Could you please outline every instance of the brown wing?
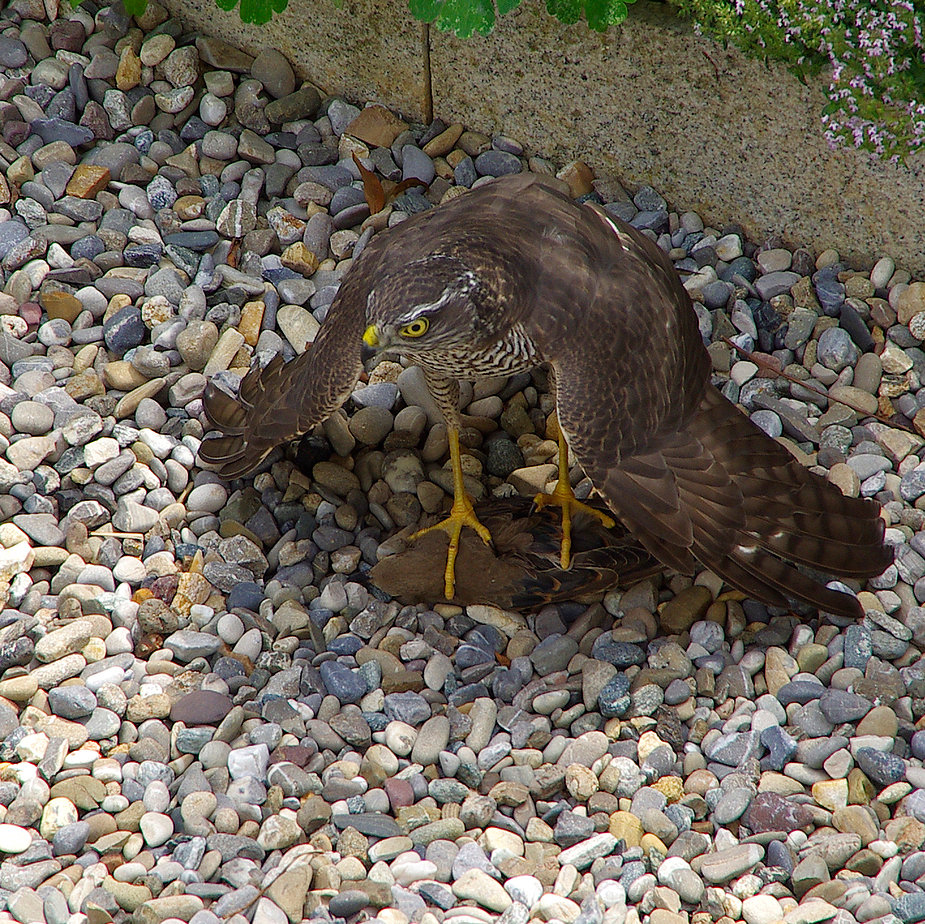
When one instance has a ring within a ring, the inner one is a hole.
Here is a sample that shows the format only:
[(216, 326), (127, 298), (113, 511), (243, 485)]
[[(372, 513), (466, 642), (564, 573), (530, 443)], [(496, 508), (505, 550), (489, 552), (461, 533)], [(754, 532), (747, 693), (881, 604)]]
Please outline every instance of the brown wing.
[(614, 220), (615, 233), (593, 212), (570, 219), (576, 231), (556, 249), (547, 248), (538, 280), (541, 297), (531, 331), (556, 371), (558, 419), (578, 460), (609, 506), (654, 555), (675, 570), (690, 573), (698, 561), (744, 592), (771, 604), (786, 605), (788, 597), (804, 600), (828, 611), (856, 616), (861, 610), (854, 598), (829, 589), (798, 571), (794, 562), (838, 577), (867, 577), (881, 573), (892, 558), (882, 544), (884, 527), (876, 503), (844, 497), (838, 490), (803, 467), (708, 384), (709, 364), (690, 302), (669, 261), (657, 246), (633, 229)]
[(210, 381), (204, 395), (204, 410), (210, 422), (225, 435), (204, 440), (198, 453), (204, 462), (218, 466), (218, 472), (225, 478), (239, 477), (255, 470), (274, 447), (302, 435), (331, 415), (350, 395), (362, 370), (362, 337), (366, 324), (366, 303), (370, 290), (391, 266), (401, 266), (427, 251), (434, 237), (424, 229), (436, 218), (446, 222), (439, 209), (420, 216), (372, 239), (346, 275), (311, 348), (287, 364), (278, 355), (263, 369), (255, 367), (242, 380), (238, 399), (227, 394)]
[(560, 423), (571, 435), (578, 460), (609, 505), (653, 554), (676, 569), (689, 571), (696, 560), (745, 593), (771, 604), (786, 606), (788, 598), (802, 599), (821, 609), (849, 616), (863, 615), (854, 597), (827, 588), (794, 567), (797, 563), (833, 576), (863, 578), (881, 573), (892, 559), (883, 545), (884, 524), (874, 503), (844, 496), (834, 487), (805, 469), (711, 387), (685, 430), (668, 434), (648, 451), (614, 462), (607, 445), (589, 446), (579, 436), (588, 415), (573, 404), (574, 394), (559, 403)]
[(225, 435), (204, 440), (198, 455), (206, 463), (218, 466), (218, 473), (225, 478), (239, 477), (255, 470), (274, 447), (306, 432), (329, 416), (349, 397), (362, 370), (361, 350), (364, 325), (363, 290), (367, 284), (367, 275), (361, 271), (344, 282), (315, 341), (307, 351), (286, 364), (278, 353), (265, 368), (255, 367), (242, 379), (238, 398), (231, 397), (210, 380), (204, 394), (204, 408), (208, 421)]

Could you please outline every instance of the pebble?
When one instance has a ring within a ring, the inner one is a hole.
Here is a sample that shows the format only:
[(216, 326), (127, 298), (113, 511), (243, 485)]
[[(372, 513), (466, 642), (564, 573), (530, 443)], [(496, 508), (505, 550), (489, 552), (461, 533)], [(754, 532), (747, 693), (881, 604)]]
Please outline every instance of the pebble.
[(28, 829), (12, 824), (0, 824), (0, 852), (10, 855), (23, 854), (31, 845), (34, 839)]
[(452, 884), (453, 894), (462, 899), (469, 899), (475, 901), (478, 905), (491, 911), (502, 912), (511, 906), (513, 900), (500, 883), (480, 869), (469, 869), (456, 879)]
[(706, 880), (712, 883), (723, 883), (741, 875), (754, 867), (764, 857), (764, 850), (758, 843), (723, 848), (707, 856), (701, 865), (700, 872)]

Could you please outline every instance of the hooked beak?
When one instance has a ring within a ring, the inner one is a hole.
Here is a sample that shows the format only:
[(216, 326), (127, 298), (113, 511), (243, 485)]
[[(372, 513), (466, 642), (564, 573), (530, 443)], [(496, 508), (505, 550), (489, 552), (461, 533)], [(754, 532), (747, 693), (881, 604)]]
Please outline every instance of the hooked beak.
[(366, 329), (363, 335), (363, 345), (361, 353), (363, 361), (370, 359), (375, 353), (380, 345), (380, 339), (375, 325), (369, 325)]

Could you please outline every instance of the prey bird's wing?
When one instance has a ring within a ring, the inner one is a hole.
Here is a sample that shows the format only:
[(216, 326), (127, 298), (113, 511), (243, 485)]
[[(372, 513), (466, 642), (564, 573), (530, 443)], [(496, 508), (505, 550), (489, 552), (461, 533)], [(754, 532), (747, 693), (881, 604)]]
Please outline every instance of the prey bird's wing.
[[(493, 542), (491, 547), (472, 531), (463, 532), (456, 567), (455, 604), (489, 603), (510, 610), (533, 610), (550, 603), (601, 595), (616, 586), (627, 586), (664, 569), (620, 524), (608, 530), (594, 517), (578, 513), (573, 523), (572, 561), (568, 570), (561, 569), (562, 522), (560, 513), (550, 508), (534, 509), (531, 498), (516, 496), (508, 498), (492, 498), (475, 506), (480, 521), (491, 531)], [(404, 602), (415, 603), (439, 599), (443, 590), (443, 568), (449, 539), (442, 531), (423, 535), (405, 550), (382, 559), (371, 569), (370, 578), (376, 586)]]

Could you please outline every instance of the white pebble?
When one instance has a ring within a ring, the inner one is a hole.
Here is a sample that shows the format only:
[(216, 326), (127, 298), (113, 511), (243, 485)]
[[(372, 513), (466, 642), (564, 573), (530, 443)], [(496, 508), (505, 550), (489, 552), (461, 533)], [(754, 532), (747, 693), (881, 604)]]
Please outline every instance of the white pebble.
[(0, 852), (8, 854), (19, 854), (28, 849), (32, 842), (32, 836), (28, 830), (17, 825), (9, 824), (0, 824)]
[(227, 490), (223, 485), (215, 483), (205, 483), (194, 488), (187, 497), (186, 506), (189, 511), (204, 511), (210, 513), (218, 513), (226, 503), (228, 496)]
[(45, 754), (49, 741), (48, 737), (41, 732), (30, 734), (26, 734), (15, 747), (15, 753), (22, 760), (31, 763), (37, 763), (41, 761)]
[(433, 879), (437, 872), (437, 866), (432, 861), (417, 859), (413, 861), (407, 860), (393, 862), (391, 870), (397, 884), (407, 886), (420, 880)]
[(95, 469), (106, 462), (116, 458), (120, 451), (118, 441), (111, 437), (103, 437), (86, 444), (84, 448), (84, 460), (87, 467), (91, 469)]
[(606, 911), (604, 918), (605, 924), (622, 924), (626, 919), (626, 892), (621, 883), (613, 880), (603, 880), (596, 890), (596, 894)]
[(95, 693), (102, 685), (111, 684), (117, 685), (123, 682), (125, 678), (125, 670), (118, 666), (112, 666), (90, 675), (85, 679), (85, 684), (90, 691)]
[(772, 924), (783, 917), (783, 909), (778, 899), (770, 895), (755, 895), (742, 902), (742, 915), (747, 924)]
[(207, 125), (214, 126), (220, 125), (227, 113), (227, 106), (225, 102), (211, 93), (205, 93), (200, 102), (199, 116)]
[(174, 833), (174, 827), (170, 816), (155, 812), (146, 812), (140, 819), (139, 825), (146, 844), (150, 847), (157, 847), (166, 843)]
[(244, 633), (245, 629), (243, 621), (236, 615), (232, 613), (228, 613), (220, 617), (217, 626), (219, 636), (227, 645), (234, 645), (240, 640)]
[(895, 271), (895, 264), (892, 258), (885, 256), (878, 260), (872, 269), (870, 275), (870, 279), (876, 288), (885, 288), (890, 279)]
[[(167, 471), (168, 482), (168, 486), (175, 495), (179, 495), (187, 486), (189, 479), (189, 473), (188, 468), (174, 458), (168, 458), (164, 464)], [(181, 448), (185, 450), (185, 447), (177, 447), (178, 451)]]
[(252, 628), (242, 635), (234, 647), (234, 653), (248, 658), (253, 661), (257, 660), (262, 648), (262, 637), (258, 628)]
[(889, 859), (897, 855), (899, 847), (894, 841), (881, 840), (879, 839), (871, 842), (868, 846), (870, 850), (879, 856), (884, 859)]
[(178, 444), (176, 439), (171, 436), (158, 433), (148, 428), (144, 428), (139, 431), (139, 437), (151, 450), (158, 459), (165, 459)]
[(737, 384), (741, 386), (754, 377), (758, 371), (758, 367), (755, 363), (743, 360), (735, 363), (732, 367), (730, 373), (730, 378)]
[(149, 812), (162, 813), (166, 811), (170, 802), (170, 794), (165, 784), (159, 780), (154, 780), (146, 787), (143, 799), (143, 803)]
[(395, 720), (390, 722), (385, 728), (384, 741), (387, 747), (395, 754), (400, 757), (406, 757), (410, 754), (419, 733), (411, 726), (403, 722)]
[(539, 900), (543, 893), (543, 885), (536, 877), (529, 875), (523, 875), (510, 878), (504, 883), (504, 887), (512, 899), (530, 908)]
[(113, 872), (113, 877), (116, 881), (125, 882), (132, 882), (146, 875), (148, 871), (143, 864), (138, 862), (132, 862), (119, 865)]
[(120, 582), (125, 582), (129, 584), (139, 584), (147, 575), (147, 568), (142, 560), (133, 556), (123, 556), (116, 564), (113, 568), (113, 575), (116, 580)]
[(53, 839), (56, 833), (63, 827), (78, 821), (78, 811), (76, 807), (69, 799), (63, 797), (51, 798), (44, 808), (39, 826), (40, 835), (47, 840)]
[(269, 760), (269, 750), (266, 744), (261, 743), (256, 745), (252, 745), (234, 749), (228, 754), (228, 769), (233, 779), (239, 779), (250, 776), (260, 779), (264, 778)]
[(130, 630), (126, 627), (116, 627), (106, 638), (106, 651), (109, 656), (130, 652), (134, 650), (134, 646), (132, 640)]

